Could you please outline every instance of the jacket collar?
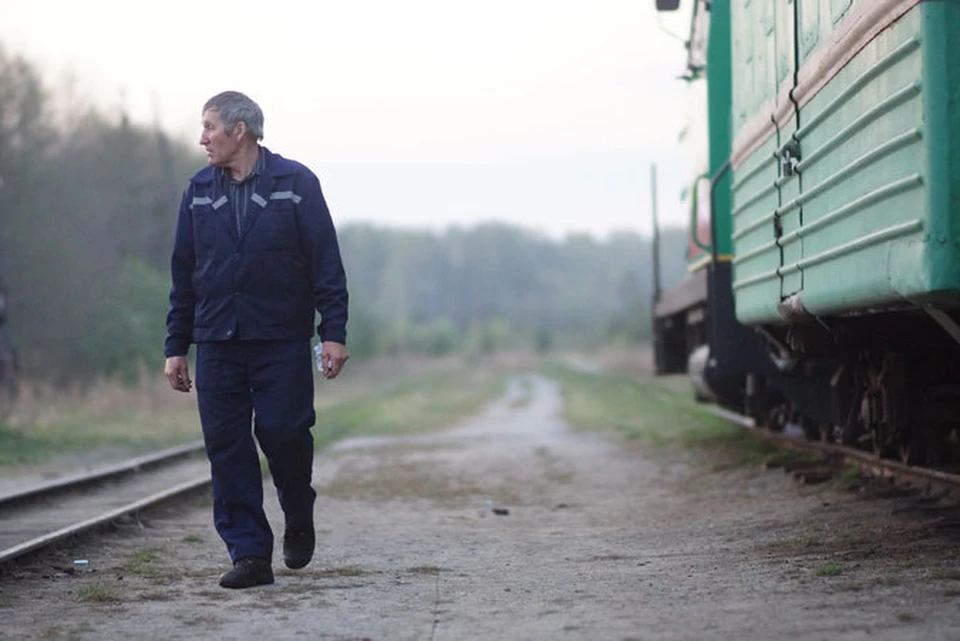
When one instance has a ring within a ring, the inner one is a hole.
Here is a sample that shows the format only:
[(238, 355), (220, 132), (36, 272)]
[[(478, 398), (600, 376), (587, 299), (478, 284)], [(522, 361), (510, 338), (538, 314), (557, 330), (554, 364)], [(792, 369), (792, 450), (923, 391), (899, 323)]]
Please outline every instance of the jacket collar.
[(296, 173), (296, 165), (279, 155), (271, 152), (268, 148), (261, 146), (264, 158), (264, 170), (260, 172), (256, 179), (256, 186), (247, 209), (246, 218), (242, 235), (238, 239), (233, 210), (221, 181), (217, 179), (216, 167), (208, 166), (195, 175), (192, 182), (198, 185), (205, 185), (210, 190), (212, 202), (220, 204), (215, 208), (217, 217), (227, 228), (232, 239), (239, 244), (254, 226), (268, 203), (277, 178)]
[[(260, 172), (258, 179), (258, 186), (257, 190), (260, 194), (260, 185), (265, 175), (276, 177), (291, 175), (297, 172), (295, 164), (279, 155), (272, 152), (265, 146), (261, 146), (264, 162), (264, 171)], [(211, 182), (217, 182), (217, 168), (209, 165), (200, 170), (192, 179), (192, 182), (196, 184), (205, 184)]]

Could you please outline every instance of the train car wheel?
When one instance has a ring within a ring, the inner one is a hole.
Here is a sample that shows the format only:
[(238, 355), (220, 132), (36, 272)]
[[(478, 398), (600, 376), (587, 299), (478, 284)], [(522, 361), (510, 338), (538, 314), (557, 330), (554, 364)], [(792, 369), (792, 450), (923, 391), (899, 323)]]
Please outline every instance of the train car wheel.
[(925, 449), (918, 442), (911, 440), (906, 440), (899, 445), (900, 460), (905, 464), (910, 465), (922, 465), (926, 463), (926, 454)]
[(822, 422), (818, 422), (819, 440), (825, 443), (831, 443), (835, 441), (836, 431), (836, 427), (832, 423)]
[(783, 405), (778, 405), (770, 409), (766, 422), (767, 428), (774, 432), (783, 432), (788, 422), (788, 413), (787, 408)]

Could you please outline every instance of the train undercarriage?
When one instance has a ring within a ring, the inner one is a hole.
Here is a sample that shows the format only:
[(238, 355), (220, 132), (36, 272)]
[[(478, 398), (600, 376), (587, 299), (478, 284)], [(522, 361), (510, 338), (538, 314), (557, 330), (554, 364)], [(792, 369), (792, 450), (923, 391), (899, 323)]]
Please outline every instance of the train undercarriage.
[(758, 424), (780, 432), (788, 427), (801, 429), (808, 438), (858, 447), (881, 456), (919, 465), (960, 463), (960, 315), (931, 307), (911, 307), (825, 319), (807, 315), (791, 315), (790, 324), (752, 328), (741, 325), (734, 319), (733, 302), (723, 296), (730, 269), (721, 264), (705, 269), (698, 286), (692, 278), (685, 287), (669, 293), (658, 305), (655, 320), (657, 371), (662, 374), (687, 372), (696, 398), (752, 417)]
[(958, 430), (960, 426), (960, 348), (950, 329), (958, 326), (954, 317), (939, 310), (911, 309), (825, 320), (812, 318), (783, 327), (762, 328), (777, 375), (765, 377), (750, 373), (744, 377), (744, 411), (774, 430), (790, 424), (801, 427), (808, 437), (866, 448), (881, 456), (901, 459), (905, 463), (925, 465), (960, 461)]

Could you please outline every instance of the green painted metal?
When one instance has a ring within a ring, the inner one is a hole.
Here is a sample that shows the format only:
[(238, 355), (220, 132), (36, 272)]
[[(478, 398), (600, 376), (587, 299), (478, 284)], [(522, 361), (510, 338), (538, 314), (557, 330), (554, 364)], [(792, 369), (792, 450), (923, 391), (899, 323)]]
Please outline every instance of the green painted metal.
[(776, 54), (775, 62), (776, 84), (776, 96), (778, 101), (783, 99), (786, 93), (795, 84), (796, 64), (796, 39), (794, 26), (796, 8), (792, 2), (771, 2), (774, 14), (773, 33), (767, 35), (774, 37)]
[[(960, 2), (922, 2), (876, 36), (785, 124), (734, 172), (733, 203), (734, 290), (738, 320), (747, 323), (785, 323), (777, 305), (795, 294), (806, 310), (820, 316), (878, 310), (891, 305), (937, 303), (960, 308), (960, 149), (960, 51), (953, 45), (960, 40)], [(796, 0), (795, 46), (799, 69), (827, 46), (835, 26), (864, 0)], [(734, 42), (753, 40), (755, 29), (734, 13)], [(796, 144), (795, 173), (784, 170), (783, 150), (790, 144)], [(734, 55), (734, 87), (746, 86), (736, 75), (752, 73)], [(779, 38), (785, 21), (777, 20), (777, 42), (789, 42), (789, 34)], [(739, 9), (750, 10), (750, 0), (737, 0)], [(744, 96), (734, 104), (758, 104)]]
[[(746, 324), (776, 313), (780, 290), (779, 268), (781, 251), (775, 240), (776, 211), (780, 204), (780, 166), (775, 154), (779, 146), (779, 135), (772, 128), (767, 138), (749, 158), (732, 172), (731, 192), (732, 196), (731, 229), (734, 283), (737, 319)], [(733, 27), (732, 54), (734, 129), (738, 134), (747, 123), (761, 113), (772, 119), (779, 95), (795, 81), (793, 42), (784, 25), (792, 27), (791, 16), (775, 3), (758, 0), (733, 0), (731, 23)], [(747, 301), (747, 305), (741, 306), (740, 301)]]
[(793, 34), (796, 39), (796, 54), (800, 66), (804, 65), (811, 57), (828, 34), (824, 32), (830, 24), (822, 14), (823, 0), (794, 0), (796, 8), (796, 27)]
[[(875, 38), (800, 110), (798, 135), (804, 156), (797, 168), (803, 178), (802, 194), (797, 201), (803, 213), (803, 254), (786, 266), (802, 274), (803, 286), (800, 296), (803, 306), (813, 314), (828, 315), (900, 303), (903, 295), (896, 282), (902, 275), (914, 280), (922, 270), (919, 263), (891, 271), (891, 259), (905, 247), (912, 256), (922, 237), (923, 218), (929, 209), (926, 201), (924, 148), (927, 143), (923, 125), (921, 74), (922, 70), (920, 12), (917, 8)], [(836, 214), (872, 193), (870, 202), (845, 215)], [(920, 168), (921, 182), (910, 181)], [(924, 288), (911, 286), (914, 295)]]
[[(752, 156), (733, 173), (733, 243), (735, 250), (733, 259), (734, 287), (738, 319), (746, 324), (777, 313), (780, 290), (778, 270), (780, 266), (780, 251), (775, 238), (775, 212), (779, 206), (779, 191), (776, 185), (779, 175), (778, 162), (774, 155), (778, 147), (778, 138), (774, 132)], [(748, 314), (741, 315), (741, 299), (750, 303), (743, 308)]]
[(802, 228), (804, 220), (802, 206), (798, 206), (804, 184), (804, 176), (795, 171), (784, 172), (784, 163), (789, 163), (788, 149), (796, 149), (794, 137), (797, 131), (796, 120), (792, 119), (778, 131), (779, 146), (778, 151), (779, 178), (777, 182), (780, 193), (780, 204), (776, 212), (776, 222), (774, 226), (774, 235), (780, 251), (780, 261), (778, 273), (780, 281), (780, 297), (785, 298), (803, 289), (803, 274), (799, 271), (789, 271), (784, 268), (802, 259), (804, 253), (804, 240), (802, 236), (794, 234)]
[[(925, 121), (930, 131), (936, 133), (930, 136), (927, 152), (928, 156), (929, 205), (931, 213), (926, 241), (926, 269), (929, 279), (925, 284), (932, 297), (957, 306), (960, 286), (960, 114), (960, 52), (956, 49), (960, 34), (960, 5), (955, 2), (927, 2), (922, 5), (923, 45), (923, 56), (925, 63), (922, 81), (927, 88), (923, 108)], [(898, 281), (899, 288), (906, 286), (905, 277)]]
[(713, 3), (716, 9), (724, 6), (728, 8), (732, 33), (730, 37), (731, 57), (728, 67), (732, 69), (732, 108), (733, 136), (737, 135), (742, 129), (759, 111), (775, 101), (777, 92), (775, 25), (774, 3), (767, 0), (725, 0)]
[(804, 65), (821, 48), (827, 45), (834, 30), (856, 4), (875, 2), (877, 0), (786, 0), (783, 4), (788, 5), (796, 3), (797, 26), (795, 36), (797, 43), (797, 53), (799, 65)]
[[(716, 175), (727, 161), (730, 155), (732, 138), (731, 125), (732, 86), (731, 67), (731, 23), (730, 0), (714, 0), (711, 5), (707, 79), (708, 88), (709, 144), (709, 172), (711, 176)], [(712, 217), (713, 236), (712, 247), (718, 255), (732, 255), (731, 199), (730, 194), (731, 177), (728, 172), (714, 187), (711, 197), (713, 206)]]

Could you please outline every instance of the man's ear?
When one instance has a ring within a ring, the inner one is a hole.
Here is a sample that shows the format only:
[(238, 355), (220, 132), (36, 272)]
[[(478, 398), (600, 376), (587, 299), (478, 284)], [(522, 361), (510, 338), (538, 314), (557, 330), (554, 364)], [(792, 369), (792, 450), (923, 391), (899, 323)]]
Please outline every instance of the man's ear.
[(234, 134), (238, 142), (242, 140), (246, 136), (247, 132), (247, 124), (243, 121), (239, 121), (235, 126), (234, 130)]

